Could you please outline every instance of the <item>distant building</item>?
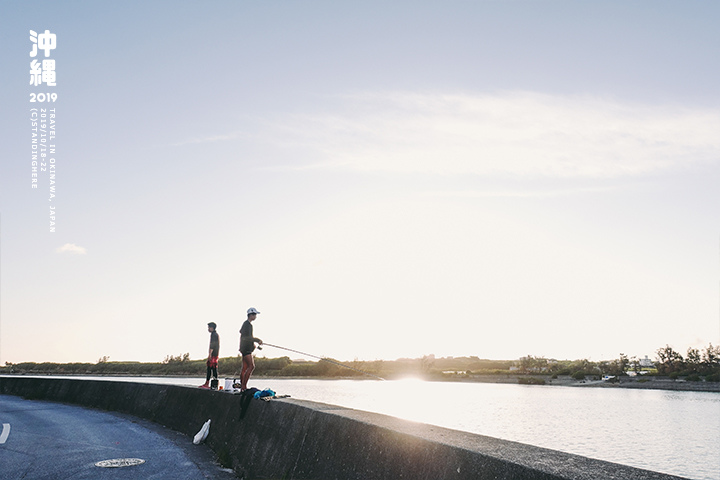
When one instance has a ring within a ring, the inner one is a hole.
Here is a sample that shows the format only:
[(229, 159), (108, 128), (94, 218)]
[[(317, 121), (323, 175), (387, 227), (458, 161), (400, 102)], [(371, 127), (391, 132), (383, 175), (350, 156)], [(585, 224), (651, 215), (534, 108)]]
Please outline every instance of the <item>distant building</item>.
[(646, 368), (650, 368), (654, 367), (654, 363), (649, 359), (647, 355), (643, 358), (645, 359), (640, 359), (639, 363), (640, 367)]

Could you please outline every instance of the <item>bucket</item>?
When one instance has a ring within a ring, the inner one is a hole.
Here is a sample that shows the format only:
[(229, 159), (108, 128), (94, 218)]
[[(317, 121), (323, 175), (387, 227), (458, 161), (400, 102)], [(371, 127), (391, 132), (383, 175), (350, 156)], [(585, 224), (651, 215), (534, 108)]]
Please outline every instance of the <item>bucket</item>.
[(233, 387), (234, 379), (230, 378), (225, 378), (224, 383), (224, 390), (228, 391), (232, 391), (233, 389)]

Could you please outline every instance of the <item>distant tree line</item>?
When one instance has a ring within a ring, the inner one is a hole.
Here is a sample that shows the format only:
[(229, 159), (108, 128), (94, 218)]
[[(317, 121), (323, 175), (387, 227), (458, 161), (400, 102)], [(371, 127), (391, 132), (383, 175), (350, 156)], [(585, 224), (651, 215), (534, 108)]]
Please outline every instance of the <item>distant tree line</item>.
[[(206, 370), (206, 360), (191, 360), (188, 353), (176, 356), (168, 354), (162, 362), (133, 362), (111, 361), (106, 357), (99, 359), (97, 363), (55, 363), (49, 362), (37, 363), (33, 362), (13, 363), (6, 362), (5, 366), (0, 368), (0, 374), (59, 375), (118, 375), (141, 376), (191, 376), (204, 377)], [(333, 363), (321, 361), (317, 362), (292, 361), (288, 356), (277, 358), (258, 357), (255, 361), (256, 365), (254, 376), (322, 377), (341, 377), (363, 376), (360, 370), (375, 374), (380, 371), (383, 361), (367, 362), (347, 362), (346, 364), (358, 370), (345, 369)], [(238, 377), (242, 367), (242, 358), (237, 356), (221, 358), (219, 362), (219, 373), (221, 377)]]
[(628, 357), (621, 352), (618, 359), (607, 361), (592, 362), (586, 359), (567, 361), (562, 361), (529, 355), (520, 359), (516, 366), (518, 372), (524, 374), (549, 374), (554, 376), (569, 375), (579, 380), (587, 377), (618, 376), (627, 375), (629, 371), (637, 374), (662, 375), (674, 378), (685, 377), (689, 380), (699, 381), (703, 379), (715, 382), (720, 381), (720, 347), (710, 344), (702, 350), (695, 348), (688, 348), (685, 358), (668, 345), (656, 351), (656, 360), (653, 367), (643, 367), (641, 361), (636, 357)]
[(656, 365), (659, 374), (668, 375), (672, 378), (676, 378), (680, 376), (686, 376), (690, 379), (695, 380), (702, 376), (707, 380), (712, 381), (720, 381), (720, 347), (710, 344), (705, 349), (701, 350), (694, 348), (688, 348), (685, 358), (668, 345), (656, 351), (658, 361)]
[[(558, 360), (528, 355), (518, 360), (490, 360), (477, 357), (436, 357), (432, 355), (414, 359), (339, 362), (329, 358), (325, 361), (293, 361), (287, 356), (276, 358), (257, 357), (255, 375), (271, 377), (364, 377), (363, 372), (387, 378), (396, 378), (408, 376), (439, 380), (451, 380), (483, 375), (519, 375), (525, 377), (527, 383), (534, 383), (533, 376), (571, 376), (579, 381), (588, 377), (600, 378), (606, 375), (618, 377), (633, 372), (637, 374), (666, 375), (672, 378), (685, 377), (690, 380), (720, 381), (720, 348), (711, 345), (701, 350), (690, 348), (684, 357), (668, 345), (656, 351), (657, 357), (653, 368), (643, 367), (637, 357), (629, 357), (621, 353), (617, 359), (594, 362), (587, 359), (571, 360)], [(167, 355), (162, 362), (126, 362), (112, 361), (106, 356), (99, 359), (97, 363), (8, 363), (0, 369), (1, 374), (106, 375), (154, 376), (181, 376), (204, 377), (206, 369), (205, 360), (191, 360), (188, 352), (180, 355)], [(237, 377), (242, 367), (242, 358), (238, 356), (221, 358), (219, 369), (220, 377)], [(353, 369), (344, 368), (336, 363), (342, 363)]]

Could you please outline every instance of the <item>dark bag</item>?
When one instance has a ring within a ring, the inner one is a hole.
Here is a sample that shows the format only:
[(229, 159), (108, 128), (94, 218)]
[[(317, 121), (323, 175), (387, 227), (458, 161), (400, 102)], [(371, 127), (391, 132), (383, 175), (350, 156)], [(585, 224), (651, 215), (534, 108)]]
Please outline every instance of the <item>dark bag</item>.
[(248, 408), (251, 402), (254, 397), (255, 393), (260, 390), (256, 388), (249, 388), (241, 393), (241, 398), (240, 402), (241, 410), (239, 418), (242, 420), (246, 414)]

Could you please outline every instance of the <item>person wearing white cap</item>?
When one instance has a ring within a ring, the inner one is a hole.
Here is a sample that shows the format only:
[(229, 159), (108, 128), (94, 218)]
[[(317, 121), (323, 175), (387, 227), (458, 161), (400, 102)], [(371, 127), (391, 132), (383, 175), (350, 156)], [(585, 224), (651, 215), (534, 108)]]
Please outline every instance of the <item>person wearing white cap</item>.
[(243, 324), (240, 330), (241, 337), (240, 340), (240, 351), (242, 356), (241, 385), (241, 391), (245, 391), (250, 377), (255, 368), (254, 359), (252, 354), (255, 349), (255, 343), (262, 345), (262, 340), (253, 336), (253, 328), (252, 323), (260, 312), (252, 306), (247, 311), (247, 319)]

